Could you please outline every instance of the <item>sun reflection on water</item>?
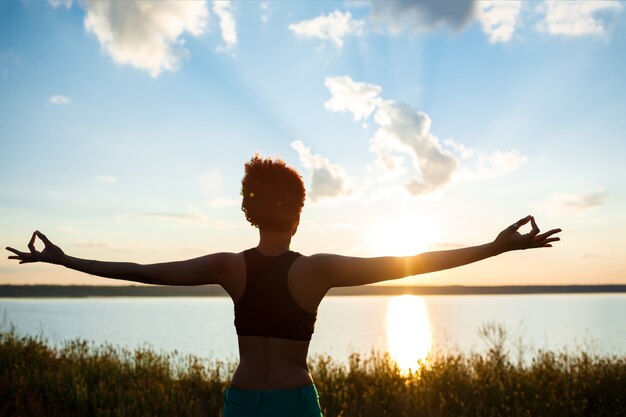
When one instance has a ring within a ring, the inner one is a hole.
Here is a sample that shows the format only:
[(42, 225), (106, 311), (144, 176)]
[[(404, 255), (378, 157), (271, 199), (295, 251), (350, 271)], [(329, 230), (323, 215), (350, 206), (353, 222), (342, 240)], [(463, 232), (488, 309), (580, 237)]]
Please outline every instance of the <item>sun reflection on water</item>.
[(432, 347), (432, 335), (427, 308), (423, 297), (408, 295), (402, 295), (390, 299), (387, 309), (387, 341), (388, 351), (392, 359), (396, 361), (401, 370), (407, 373), (418, 368), (418, 360), (425, 361)]

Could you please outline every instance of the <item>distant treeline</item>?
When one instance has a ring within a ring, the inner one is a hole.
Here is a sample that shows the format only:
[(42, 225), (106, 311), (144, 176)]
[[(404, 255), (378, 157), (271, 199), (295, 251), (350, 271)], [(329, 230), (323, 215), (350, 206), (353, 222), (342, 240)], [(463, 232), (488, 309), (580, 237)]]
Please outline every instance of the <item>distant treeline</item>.
[[(565, 294), (588, 293), (626, 293), (626, 285), (530, 285), (526, 286), (370, 286), (335, 288), (331, 289), (329, 295), (354, 296), (377, 295), (400, 295), (404, 294), (423, 295), (490, 295), (513, 294)], [(227, 296), (226, 292), (217, 285), (197, 286), (97, 286), (25, 285), (0, 285), (0, 297), (136, 297), (186, 297)]]

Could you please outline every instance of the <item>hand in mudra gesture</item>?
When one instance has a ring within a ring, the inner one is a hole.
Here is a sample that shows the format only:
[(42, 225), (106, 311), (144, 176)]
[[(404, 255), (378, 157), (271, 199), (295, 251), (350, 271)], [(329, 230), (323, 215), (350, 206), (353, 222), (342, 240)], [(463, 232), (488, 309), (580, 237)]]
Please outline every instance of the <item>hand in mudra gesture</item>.
[[(64, 252), (57, 246), (52, 243), (45, 235), (38, 231), (34, 231), (32, 236), (28, 245), (30, 252), (23, 252), (10, 247), (6, 247), (7, 250), (15, 254), (15, 256), (9, 256), (8, 259), (15, 259), (21, 261), (18, 263), (48, 262), (46, 263), (60, 264), (66, 256)], [(46, 245), (42, 251), (38, 251), (35, 247), (35, 241), (37, 237)]]
[[(540, 234), (540, 230), (535, 221), (534, 217), (529, 215), (508, 227), (498, 234), (493, 243), (499, 252), (503, 252), (515, 250), (520, 250), (533, 248), (552, 247), (552, 242), (559, 241), (560, 237), (550, 237), (555, 234), (561, 232), (560, 228), (550, 230)], [(518, 231), (520, 227), (528, 223), (529, 221), (532, 225), (532, 229), (529, 233), (522, 234)]]

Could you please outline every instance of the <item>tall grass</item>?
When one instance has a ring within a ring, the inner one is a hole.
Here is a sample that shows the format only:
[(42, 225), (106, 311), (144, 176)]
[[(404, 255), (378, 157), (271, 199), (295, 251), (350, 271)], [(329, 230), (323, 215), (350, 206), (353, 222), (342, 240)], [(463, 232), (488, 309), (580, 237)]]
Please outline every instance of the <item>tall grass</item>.
[[(487, 326), (482, 330), (490, 344), (489, 352), (478, 354), (435, 355), (414, 372), (403, 372), (386, 354), (352, 355), (347, 366), (324, 355), (314, 358), (310, 365), (319, 391), (325, 416), (567, 416), (626, 416), (626, 357), (601, 358), (583, 352), (575, 354), (540, 352), (527, 364), (511, 360), (496, 327)], [(107, 345), (96, 346), (84, 341), (74, 341), (57, 348), (50, 346), (41, 337), (19, 336), (13, 330), (0, 333), (0, 416), (221, 416), (222, 398), (235, 364), (202, 360), (197, 357), (157, 353), (147, 348), (132, 351)]]

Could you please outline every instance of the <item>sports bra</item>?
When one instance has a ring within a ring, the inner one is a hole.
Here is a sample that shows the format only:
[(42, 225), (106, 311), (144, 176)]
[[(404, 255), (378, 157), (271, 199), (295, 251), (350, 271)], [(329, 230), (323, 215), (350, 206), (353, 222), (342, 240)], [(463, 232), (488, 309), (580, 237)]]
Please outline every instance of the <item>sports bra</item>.
[(244, 251), (244, 256), (246, 268), (246, 282), (243, 294), (234, 307), (235, 315), (235, 327), (239, 336), (261, 336), (303, 341), (310, 341), (316, 319), (316, 313), (310, 313), (299, 306), (292, 297), (288, 285), (288, 272), (292, 263), (302, 254), (290, 251), (274, 257), (263, 255), (255, 247)]

